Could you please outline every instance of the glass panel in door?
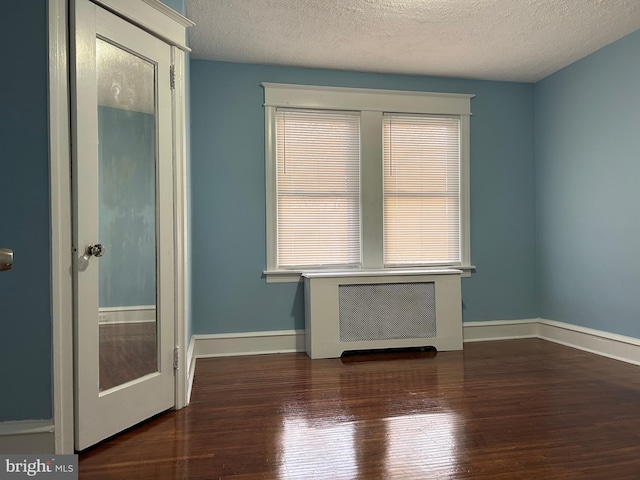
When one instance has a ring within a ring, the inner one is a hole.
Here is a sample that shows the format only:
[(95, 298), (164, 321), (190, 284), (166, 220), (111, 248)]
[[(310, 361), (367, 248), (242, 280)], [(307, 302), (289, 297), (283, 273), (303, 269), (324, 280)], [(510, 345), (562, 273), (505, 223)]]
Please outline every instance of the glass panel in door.
[(157, 321), (156, 238), (156, 70), (154, 64), (98, 37), (96, 41), (96, 57), (98, 100), (98, 195), (99, 237), (104, 253), (99, 260), (99, 389), (103, 391), (158, 371)]

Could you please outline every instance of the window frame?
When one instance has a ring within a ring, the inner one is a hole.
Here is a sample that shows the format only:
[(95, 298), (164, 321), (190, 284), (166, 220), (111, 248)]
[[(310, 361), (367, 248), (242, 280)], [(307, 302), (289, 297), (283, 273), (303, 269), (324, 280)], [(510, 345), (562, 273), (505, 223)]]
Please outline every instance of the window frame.
[[(361, 264), (359, 268), (335, 267), (316, 269), (304, 269), (304, 272), (319, 270), (326, 271), (363, 270), (381, 274), (398, 271), (427, 272), (435, 268), (450, 267), (463, 271), (463, 276), (468, 276), (475, 267), (471, 265), (470, 238), (469, 166), (470, 150), (470, 101), (474, 94), (442, 93), (286, 84), (263, 82), (265, 118), (265, 178), (266, 200), (266, 269), (264, 273), (268, 282), (301, 282), (303, 270), (277, 269), (277, 206), (276, 109), (281, 108), (351, 111), (360, 112), (361, 172)], [(432, 265), (428, 267), (385, 267), (383, 259), (383, 113), (442, 115), (458, 116), (460, 120), (460, 218), (461, 262), (454, 264)]]

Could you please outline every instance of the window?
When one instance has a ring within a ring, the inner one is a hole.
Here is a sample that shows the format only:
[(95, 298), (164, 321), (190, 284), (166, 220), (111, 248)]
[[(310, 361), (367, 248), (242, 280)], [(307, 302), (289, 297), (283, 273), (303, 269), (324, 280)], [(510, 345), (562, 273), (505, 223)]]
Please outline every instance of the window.
[(282, 268), (323, 266), (336, 265), (343, 266), (360, 265), (360, 115), (352, 112), (319, 111), (279, 109), (276, 114), (277, 182), (277, 265)]
[(470, 95), (270, 84), (263, 84), (265, 95), (267, 222), (267, 281), (290, 281), (299, 279), (299, 272), (320, 269), (346, 269), (424, 268), (435, 266), (450, 266), (470, 270), (468, 199), (468, 174)]
[(457, 117), (444, 116), (384, 114), (383, 118), (384, 172), (384, 266), (444, 264), (458, 265), (461, 260), (460, 225), (460, 123)]

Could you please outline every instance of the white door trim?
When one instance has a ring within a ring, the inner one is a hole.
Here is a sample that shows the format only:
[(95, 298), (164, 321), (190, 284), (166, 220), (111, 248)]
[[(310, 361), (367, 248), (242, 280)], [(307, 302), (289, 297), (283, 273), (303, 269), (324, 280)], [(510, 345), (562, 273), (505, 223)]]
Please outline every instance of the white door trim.
[(56, 453), (65, 454), (73, 453), (74, 444), (73, 375), (73, 324), (72, 305), (73, 301), (71, 239), (71, 192), (70, 133), (68, 69), (68, 49), (67, 45), (68, 27), (67, 0), (48, 0), (49, 44), (48, 48), (49, 64), (49, 136), (51, 243), (51, 293), (53, 416)]
[(121, 17), (127, 19), (130, 23), (134, 23), (143, 29), (163, 40), (167, 44), (176, 46), (186, 51), (191, 51), (186, 43), (185, 28), (195, 25), (191, 21), (158, 0), (90, 0), (95, 4), (99, 5)]
[[(71, 238), (72, 227), (71, 216), (72, 206), (71, 195), (70, 116), (69, 111), (70, 95), (68, 79), (69, 65), (68, 37), (69, 21), (68, 8), (69, 0), (48, 0), (49, 118), (49, 139), (51, 247), (51, 290), (53, 417), (55, 440), (55, 453), (60, 454), (69, 454), (74, 452), (73, 339), (73, 300)], [(176, 409), (188, 405), (187, 379), (186, 298), (185, 290), (187, 242), (183, 241), (176, 243), (176, 289), (175, 293), (176, 313), (176, 345), (181, 353), (176, 378)], [(174, 144), (175, 188), (174, 208), (178, 216), (178, 228), (183, 230), (186, 223), (185, 131), (183, 126), (177, 130), (178, 138)], [(185, 97), (182, 93), (175, 96), (176, 125), (182, 125), (184, 121)], [(180, 81), (176, 88), (184, 89), (184, 56), (177, 55), (183, 60), (176, 67)]]
[(181, 409), (189, 404), (188, 378), (188, 368), (187, 347), (189, 340), (187, 333), (187, 266), (188, 230), (187, 199), (186, 143), (187, 135), (186, 129), (185, 66), (185, 53), (177, 47), (172, 47), (172, 63), (174, 67), (174, 87), (172, 91), (172, 105), (174, 168), (174, 215), (175, 227), (174, 231), (175, 265), (175, 320), (176, 324), (175, 341), (178, 351), (178, 368), (175, 372), (175, 409)]

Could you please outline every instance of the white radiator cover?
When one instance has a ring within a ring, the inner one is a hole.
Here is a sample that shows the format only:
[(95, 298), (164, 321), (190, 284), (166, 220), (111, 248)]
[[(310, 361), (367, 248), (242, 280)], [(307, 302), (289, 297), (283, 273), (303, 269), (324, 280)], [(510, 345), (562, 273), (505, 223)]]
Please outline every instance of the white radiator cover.
[(432, 346), (441, 351), (462, 349), (463, 341), (462, 328), (460, 270), (443, 269), (418, 272), (411, 270), (400, 270), (391, 272), (353, 271), (329, 273), (324, 272), (304, 273), (306, 353), (313, 359), (339, 357), (344, 351), (425, 346)]

